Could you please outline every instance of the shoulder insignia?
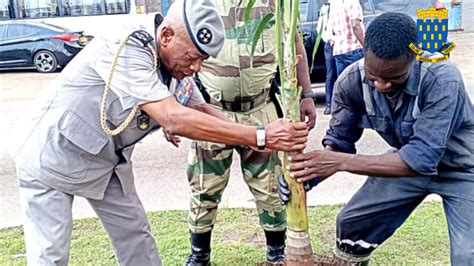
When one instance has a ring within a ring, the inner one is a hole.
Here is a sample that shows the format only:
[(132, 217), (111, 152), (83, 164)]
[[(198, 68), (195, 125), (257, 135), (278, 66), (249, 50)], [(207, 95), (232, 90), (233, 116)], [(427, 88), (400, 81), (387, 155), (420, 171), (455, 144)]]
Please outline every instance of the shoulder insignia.
[(147, 43), (149, 43), (153, 41), (154, 39), (149, 33), (144, 30), (137, 30), (130, 34), (130, 36), (136, 39), (142, 43), (144, 48), (145, 47), (149, 44)]

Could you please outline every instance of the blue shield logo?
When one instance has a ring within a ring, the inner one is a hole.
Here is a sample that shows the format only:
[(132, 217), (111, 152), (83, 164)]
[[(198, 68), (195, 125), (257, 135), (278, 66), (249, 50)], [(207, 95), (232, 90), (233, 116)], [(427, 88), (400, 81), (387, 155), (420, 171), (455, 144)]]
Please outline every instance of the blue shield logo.
[(431, 52), (431, 53), (439, 51), (446, 42), (448, 33), (448, 19), (446, 18), (441, 19), (437, 18), (425, 18), (417, 20), (418, 36), (418, 42), (422, 44), (422, 49)]

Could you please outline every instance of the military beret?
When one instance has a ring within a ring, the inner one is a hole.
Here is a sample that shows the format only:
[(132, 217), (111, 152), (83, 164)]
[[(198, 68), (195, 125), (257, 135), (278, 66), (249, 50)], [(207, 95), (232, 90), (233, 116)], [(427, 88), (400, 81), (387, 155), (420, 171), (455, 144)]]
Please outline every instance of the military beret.
[(202, 53), (216, 58), (224, 44), (224, 25), (219, 13), (213, 3), (209, 0), (179, 0), (175, 4), (183, 4), (183, 19), (187, 29), (188, 33), (196, 48)]

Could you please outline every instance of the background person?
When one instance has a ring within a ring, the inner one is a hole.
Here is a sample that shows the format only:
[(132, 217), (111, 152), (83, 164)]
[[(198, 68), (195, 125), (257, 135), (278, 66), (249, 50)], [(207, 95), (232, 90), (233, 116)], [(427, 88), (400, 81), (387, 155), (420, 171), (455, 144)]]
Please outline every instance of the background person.
[[(321, 34), (321, 38), (325, 43), (324, 48), (324, 52), (326, 71), (325, 85), (326, 105), (324, 112), (325, 115), (329, 115), (331, 111), (331, 104), (334, 84), (337, 78), (336, 63), (333, 54), (334, 39), (335, 37), (332, 28), (332, 17), (330, 14), (332, 0), (330, 0), (321, 6), (318, 19), (317, 26), (318, 34)], [(320, 33), (319, 30), (323, 27)]]
[(333, 2), (331, 13), (332, 21), (332, 28), (334, 35), (333, 55), (335, 59), (337, 76), (339, 76), (346, 67), (363, 57), (364, 35), (363, 14), (363, 10), (358, 0), (342, 0)]

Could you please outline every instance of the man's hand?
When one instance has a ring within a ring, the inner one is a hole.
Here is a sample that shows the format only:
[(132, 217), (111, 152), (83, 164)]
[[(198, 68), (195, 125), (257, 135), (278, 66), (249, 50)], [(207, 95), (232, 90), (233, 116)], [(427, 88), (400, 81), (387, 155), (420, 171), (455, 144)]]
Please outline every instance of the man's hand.
[[(280, 200), (282, 204), (282, 205), (286, 205), (290, 199), (291, 195), (291, 191), (289, 188), (288, 184), (285, 179), (283, 175), (278, 176), (278, 189)], [(309, 191), (319, 183), (319, 181), (317, 177), (315, 177), (312, 179), (304, 182), (304, 188), (307, 193)]]
[[(301, 121), (305, 121), (307, 124), (309, 130), (313, 129), (315, 125), (316, 117), (316, 111), (314, 102), (312, 98), (306, 98), (301, 100), (300, 107), (300, 115)], [(306, 117), (309, 119), (306, 121)]]
[(353, 155), (344, 153), (335, 152), (327, 150), (322, 151), (313, 151), (308, 153), (296, 154), (288, 158), (290, 162), (289, 169), (288, 169), (293, 177), (297, 179), (298, 182), (303, 182), (311, 179), (317, 176), (321, 182), (328, 177), (341, 170), (342, 162), (343, 164), (346, 159), (350, 159)]
[(267, 125), (265, 131), (266, 147), (273, 150), (290, 151), (301, 151), (305, 149), (307, 140), (308, 131), (306, 123), (302, 122), (294, 123), (284, 122), (280, 119)]
[(408, 166), (403, 160), (398, 152), (387, 153), (378, 155), (360, 155), (331, 151), (331, 146), (326, 146), (326, 150), (320, 151), (313, 151), (308, 153), (291, 155), (288, 159), (291, 163), (287, 166), (291, 176), (299, 182), (303, 182), (311, 179), (317, 175), (320, 182), (340, 171), (345, 171), (360, 175), (388, 177), (413, 176), (419, 175)]
[(164, 131), (164, 135), (165, 139), (176, 147), (179, 148), (179, 144), (181, 141), (179, 137), (175, 135), (170, 134)]

